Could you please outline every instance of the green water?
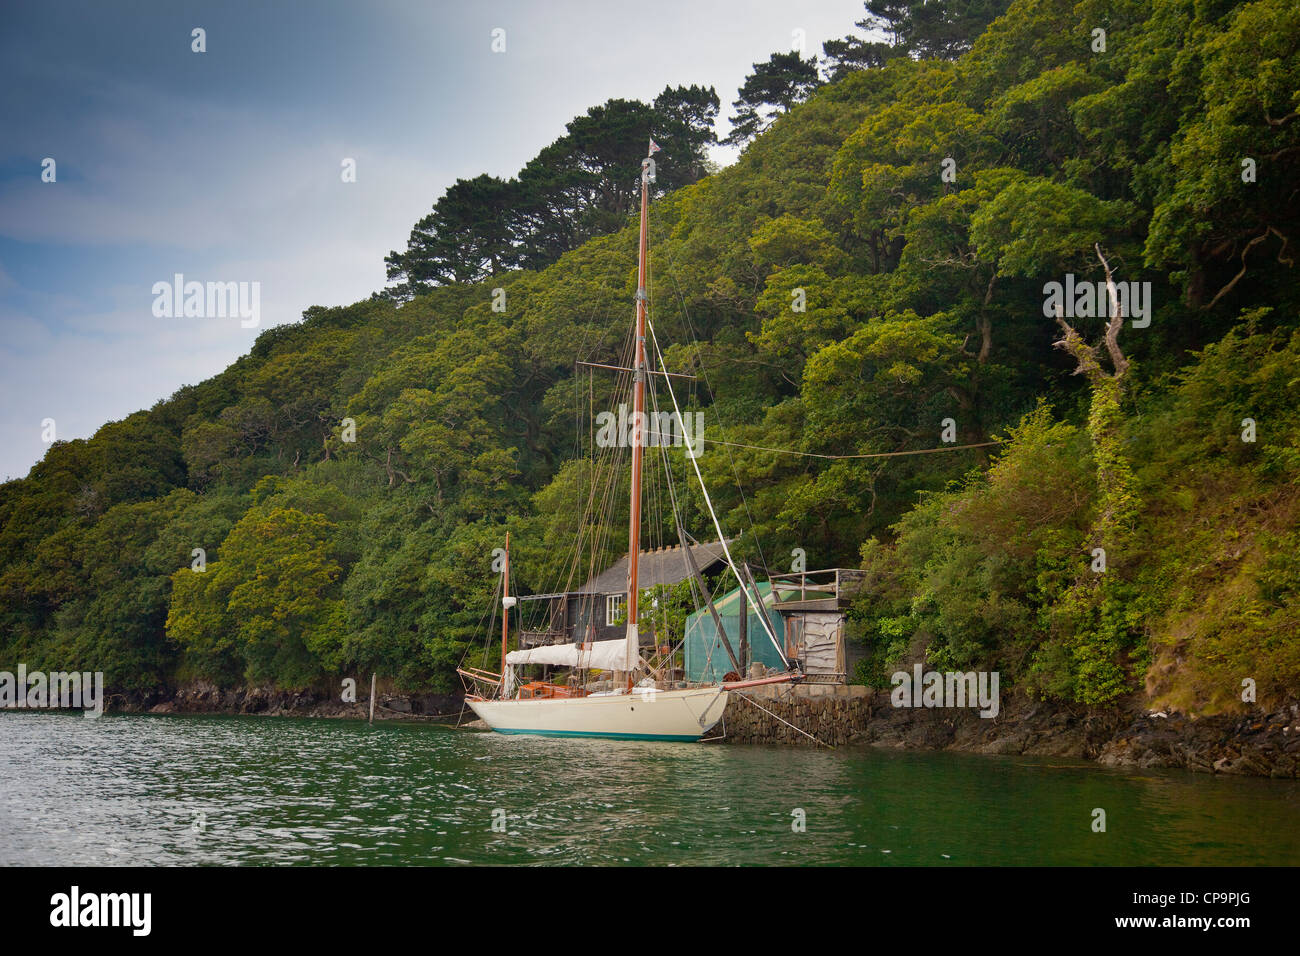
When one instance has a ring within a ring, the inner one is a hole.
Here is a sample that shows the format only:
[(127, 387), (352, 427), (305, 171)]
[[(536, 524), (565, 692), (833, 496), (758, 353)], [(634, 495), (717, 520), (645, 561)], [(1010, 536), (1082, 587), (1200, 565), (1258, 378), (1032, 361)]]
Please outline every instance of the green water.
[[(509, 737), (426, 724), (383, 724), (267, 718), (111, 716), (89, 721), (78, 715), (0, 713), (0, 864), (606, 864), (1099, 865), (1300, 863), (1300, 786), (1296, 782), (1216, 777), (1171, 771), (1114, 771), (1068, 761), (842, 748), (836, 752), (753, 746)], [(1106, 833), (1092, 832), (1094, 807), (1106, 811)], [(807, 832), (794, 833), (795, 809), (804, 811)], [(494, 813), (505, 820), (506, 832), (493, 831)]]

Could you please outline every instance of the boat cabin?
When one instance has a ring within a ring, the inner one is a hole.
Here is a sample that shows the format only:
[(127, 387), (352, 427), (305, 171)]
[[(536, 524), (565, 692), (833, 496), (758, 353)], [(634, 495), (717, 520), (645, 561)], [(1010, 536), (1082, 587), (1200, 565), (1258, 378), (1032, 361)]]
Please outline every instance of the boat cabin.
[(586, 691), (578, 687), (573, 687), (542, 681), (530, 681), (519, 688), (518, 699), (552, 699), (581, 697), (586, 696)]

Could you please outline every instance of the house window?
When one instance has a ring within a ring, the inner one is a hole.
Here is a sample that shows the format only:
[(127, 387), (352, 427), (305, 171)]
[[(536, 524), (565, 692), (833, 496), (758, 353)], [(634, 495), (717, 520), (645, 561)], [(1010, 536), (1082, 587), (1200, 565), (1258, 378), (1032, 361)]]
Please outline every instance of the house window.
[(625, 595), (608, 595), (606, 598), (606, 626), (613, 626), (617, 623), (619, 618), (623, 613), (625, 599)]

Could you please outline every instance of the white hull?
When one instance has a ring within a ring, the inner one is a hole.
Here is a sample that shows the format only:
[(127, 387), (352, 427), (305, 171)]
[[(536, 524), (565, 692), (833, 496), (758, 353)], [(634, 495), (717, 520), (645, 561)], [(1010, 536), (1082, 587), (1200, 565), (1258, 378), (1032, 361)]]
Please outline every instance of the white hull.
[(719, 721), (726, 704), (727, 692), (716, 686), (698, 688), (576, 698), (468, 701), (470, 707), (493, 730), (499, 733), (696, 741)]

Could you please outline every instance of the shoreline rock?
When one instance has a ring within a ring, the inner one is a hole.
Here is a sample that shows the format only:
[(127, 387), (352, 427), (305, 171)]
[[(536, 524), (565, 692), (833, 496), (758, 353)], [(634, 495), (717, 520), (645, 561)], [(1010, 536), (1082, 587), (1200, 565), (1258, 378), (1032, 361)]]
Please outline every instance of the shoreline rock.
[[(223, 689), (207, 682), (198, 682), (169, 691), (135, 695), (112, 695), (109, 710), (125, 713), (247, 715), (351, 719), (369, 719), (369, 697), (359, 689), (357, 703), (344, 702), (336, 695), (313, 690), (287, 691), (262, 687), (242, 687)], [(459, 716), (464, 701), (460, 695), (421, 694), (411, 695), (379, 693), (376, 700), (375, 720), (424, 720)]]
[[(794, 690), (782, 685), (754, 688), (731, 696), (724, 715), (727, 743), (754, 743), (817, 747), (816, 743), (753, 704), (832, 745), (859, 744), (888, 748), (1082, 759), (1107, 767), (1183, 769), (1202, 773), (1293, 779), (1300, 777), (1300, 701), (1289, 700), (1274, 709), (1253, 713), (1198, 716), (1172, 711), (1148, 711), (1136, 699), (1105, 708), (1046, 703), (1011, 697), (996, 718), (984, 719), (971, 709), (893, 708), (888, 690), (858, 686), (803, 684)], [(368, 695), (351, 704), (318, 691), (285, 691), (259, 687), (224, 688), (198, 681), (175, 690), (135, 695), (112, 695), (109, 710), (128, 713), (254, 715), (367, 720)], [(424, 720), (458, 718), (463, 729), (487, 729), (464, 705), (461, 695), (379, 694), (375, 720)], [(721, 724), (709, 737), (720, 737)]]
[[(1273, 709), (1249, 714), (1197, 716), (1173, 712), (1148, 712), (1135, 700), (1109, 707), (1070, 706), (1018, 699), (1006, 700), (997, 718), (983, 719), (974, 709), (893, 708), (889, 691), (860, 687), (800, 686), (793, 695), (788, 688), (755, 688), (744, 692), (753, 702), (742, 701), (738, 692), (727, 704), (725, 741), (733, 743), (774, 743), (813, 747), (819, 745), (775, 718), (779, 717), (831, 745), (850, 743), (901, 749), (945, 750), (986, 754), (1071, 758), (1092, 761), (1104, 767), (1175, 768), (1196, 772), (1294, 779), (1300, 774), (1300, 702), (1290, 700)], [(754, 702), (776, 716), (765, 714)], [(710, 736), (722, 736), (719, 728)]]

